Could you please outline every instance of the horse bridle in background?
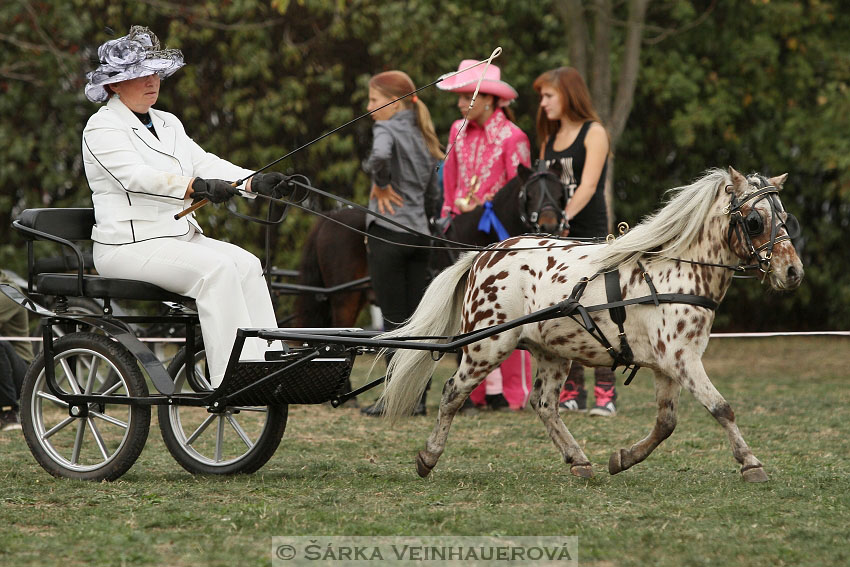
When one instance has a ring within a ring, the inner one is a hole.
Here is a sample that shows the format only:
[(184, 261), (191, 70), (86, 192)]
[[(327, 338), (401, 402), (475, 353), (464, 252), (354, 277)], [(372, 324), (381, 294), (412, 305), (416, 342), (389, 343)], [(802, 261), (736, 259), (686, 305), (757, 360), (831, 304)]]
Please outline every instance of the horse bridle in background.
[[(563, 186), (559, 176), (551, 171), (546, 170), (533, 173), (524, 183), (518, 195), (520, 221), (535, 232), (544, 232), (538, 224), (540, 212), (549, 207), (553, 209), (557, 216), (558, 226), (555, 234), (559, 234), (568, 228), (565, 211), (566, 205), (566, 191), (562, 192), (562, 199), (557, 199), (550, 191), (546, 180), (551, 179)], [(528, 190), (534, 183), (539, 183), (540, 192), (536, 202), (529, 213)]]
[[(734, 193), (727, 188), (727, 192), (731, 192), (731, 203), (724, 209), (724, 213), (730, 215), (730, 223), (727, 235), (727, 243), (732, 249), (732, 235), (736, 235), (749, 254), (748, 259), (755, 260), (755, 264), (743, 267), (743, 269), (757, 268), (765, 274), (770, 272), (773, 250), (776, 244), (797, 238), (800, 233), (800, 225), (795, 216), (786, 212), (778, 196), (779, 189), (759, 175), (756, 190), (746, 195), (739, 201)], [(752, 239), (763, 234), (766, 227), (764, 218), (757, 208), (758, 203), (767, 199), (771, 212), (769, 240), (756, 248)], [(749, 212), (745, 215), (742, 209), (746, 203), (751, 203)], [(785, 235), (778, 235), (780, 228), (785, 228)], [(786, 217), (784, 221), (779, 217), (779, 213), (785, 213)]]

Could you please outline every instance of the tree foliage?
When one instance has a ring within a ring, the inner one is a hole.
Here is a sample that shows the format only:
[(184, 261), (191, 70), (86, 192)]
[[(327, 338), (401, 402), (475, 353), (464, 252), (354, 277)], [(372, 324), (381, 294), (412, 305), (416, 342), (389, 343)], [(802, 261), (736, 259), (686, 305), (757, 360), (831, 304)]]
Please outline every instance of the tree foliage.
[[(615, 93), (623, 64), (628, 58), (629, 3), (542, 0), (529, 3), (504, 0), (387, 1), (373, 0), (224, 0), (109, 2), (105, 0), (10, 0), (0, 4), (0, 47), (0, 181), (4, 188), (0, 197), (0, 265), (21, 271), (26, 261), (8, 223), (23, 207), (91, 205), (81, 163), (80, 134), (88, 116), (97, 110), (83, 95), (84, 73), (95, 66), (96, 47), (108, 38), (106, 26), (123, 36), (131, 24), (149, 25), (167, 46), (183, 49), (188, 65), (163, 84), (159, 107), (180, 115), (189, 133), (208, 150), (247, 167), (260, 167), (365, 111), (367, 77), (384, 69), (401, 68), (421, 86), (456, 68), (462, 58), (484, 58), (499, 44), (505, 52), (496, 62), (521, 96), (514, 106), (519, 124), (532, 138), (537, 101), (530, 84), (539, 73), (576, 59), (571, 28), (563, 18), (565, 4), (593, 23), (587, 51), (593, 55), (599, 22), (608, 25), (607, 70)], [(665, 189), (689, 182), (711, 166), (772, 174), (790, 172), (783, 200), (804, 224), (801, 252), (807, 271), (805, 283), (795, 294), (762, 297), (764, 288), (753, 282), (736, 282), (718, 317), (721, 328), (846, 328), (850, 317), (850, 254), (842, 239), (850, 223), (850, 140), (846, 135), (850, 118), (850, 41), (844, 32), (850, 23), (850, 8), (839, 2), (755, 0), (736, 2), (665, 0), (647, 4), (632, 110), (616, 143), (615, 209), (617, 218), (633, 223), (660, 206)], [(275, 168), (308, 175), (315, 186), (364, 203), (369, 182), (359, 168), (370, 141), (371, 121), (366, 118), (290, 157)], [(261, 253), (266, 231), (210, 207), (201, 214), (210, 232)], [(295, 210), (271, 236), (274, 264), (295, 268), (300, 244), (313, 218)], [(442, 140), (459, 114), (454, 96), (430, 87), (419, 95), (429, 106)], [(244, 212), (265, 215), (262, 205), (240, 205)], [(329, 208), (331, 201), (308, 202), (312, 208)]]

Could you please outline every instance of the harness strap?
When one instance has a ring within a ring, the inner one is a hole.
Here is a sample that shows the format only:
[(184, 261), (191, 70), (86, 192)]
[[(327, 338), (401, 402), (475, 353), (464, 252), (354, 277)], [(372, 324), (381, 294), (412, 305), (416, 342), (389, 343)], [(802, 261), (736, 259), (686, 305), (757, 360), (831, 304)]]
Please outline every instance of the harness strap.
[(657, 291), (650, 277), (643, 264), (638, 260), (637, 263), (639, 267), (642, 272), (642, 275), (648, 286), (655, 305), (657, 307), (659, 306), (658, 295)]
[(609, 309), (614, 307), (643, 304), (678, 303), (693, 305), (713, 310), (718, 309), (718, 303), (706, 297), (691, 294), (669, 293), (662, 294), (650, 295), (587, 307), (587, 311), (591, 312)]
[[(607, 299), (610, 305), (622, 301), (619, 279), (619, 270), (615, 269), (604, 274)], [(626, 319), (626, 312), (624, 306), (611, 306), (609, 311), (612, 321), (617, 324), (621, 333), (623, 333), (623, 324)]]
[(626, 367), (634, 366), (632, 373), (628, 380), (629, 382), (636, 372), (639, 366), (634, 364), (634, 356), (625, 334), (624, 325), (627, 316), (625, 306), (617, 305), (623, 301), (620, 286), (619, 269), (615, 269), (604, 273), (607, 299), (609, 303), (609, 313), (612, 320), (618, 326), (620, 343), (620, 350), (614, 358), (613, 371), (617, 366), (622, 365)]

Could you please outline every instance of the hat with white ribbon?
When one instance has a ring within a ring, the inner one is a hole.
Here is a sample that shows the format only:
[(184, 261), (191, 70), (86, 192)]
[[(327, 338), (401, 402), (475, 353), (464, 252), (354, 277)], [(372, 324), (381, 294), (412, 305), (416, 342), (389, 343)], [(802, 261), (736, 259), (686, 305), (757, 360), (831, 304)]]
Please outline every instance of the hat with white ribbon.
[(93, 102), (105, 102), (109, 97), (104, 85), (110, 84), (159, 73), (161, 78), (166, 78), (185, 65), (182, 51), (175, 49), (161, 49), (158, 37), (145, 26), (132, 26), (128, 35), (107, 41), (98, 48), (98, 56), (100, 63), (97, 69), (86, 74), (88, 81), (85, 88), (86, 97)]

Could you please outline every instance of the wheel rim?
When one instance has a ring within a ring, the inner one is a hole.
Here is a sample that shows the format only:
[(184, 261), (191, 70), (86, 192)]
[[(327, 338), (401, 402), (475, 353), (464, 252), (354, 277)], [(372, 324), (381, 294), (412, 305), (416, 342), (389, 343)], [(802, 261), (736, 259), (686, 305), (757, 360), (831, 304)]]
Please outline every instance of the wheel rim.
[[(176, 439), (187, 455), (196, 461), (212, 467), (225, 467), (238, 462), (249, 455), (263, 435), (269, 423), (267, 406), (239, 406), (227, 407), (223, 413), (209, 413), (205, 407), (199, 407), (175, 405), (167, 407), (170, 425)], [(212, 390), (209, 380), (206, 376), (204, 352), (197, 353), (194, 371), (196, 380), (207, 389)], [(181, 369), (175, 381), (175, 392), (192, 392), (186, 382), (185, 371)]]
[[(54, 462), (69, 470), (77, 472), (88, 472), (102, 468), (114, 460), (126, 444), (131, 430), (132, 408), (124, 404), (89, 404), (89, 416), (81, 418), (70, 417), (67, 404), (53, 395), (47, 387), (45, 370), (43, 368), (37, 379), (30, 401), (32, 421), (37, 442)], [(86, 348), (76, 348), (59, 353), (54, 358), (56, 380), (60, 389), (78, 394), (101, 394), (115, 396), (130, 396), (126, 379), (112, 362), (101, 353)], [(118, 378), (113, 384), (106, 386), (108, 378)], [(86, 445), (86, 439), (94, 442)]]

